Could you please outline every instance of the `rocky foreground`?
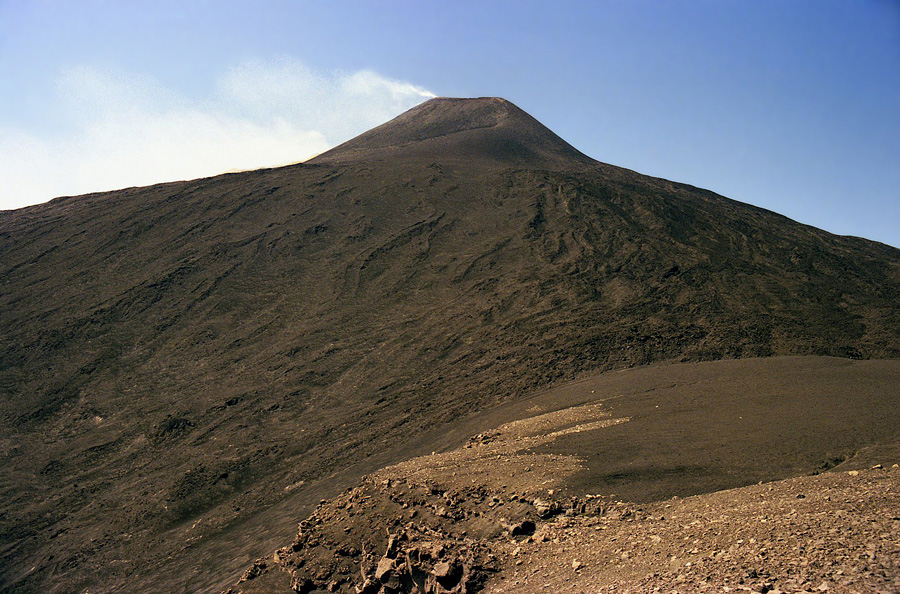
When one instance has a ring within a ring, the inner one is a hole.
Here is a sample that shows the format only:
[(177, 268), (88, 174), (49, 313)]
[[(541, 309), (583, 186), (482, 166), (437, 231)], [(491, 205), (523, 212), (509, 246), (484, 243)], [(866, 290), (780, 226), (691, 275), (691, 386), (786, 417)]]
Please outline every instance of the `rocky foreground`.
[(521, 543), (504, 542), (498, 549), (506, 567), (489, 582), (486, 592), (593, 592), (781, 592), (900, 593), (900, 471), (896, 467), (798, 478), (640, 507), (619, 504), (603, 516), (565, 515), (548, 522), (535, 535)]
[(854, 469), (852, 460), (827, 473), (641, 505), (597, 495), (574, 495), (565, 484), (582, 466), (575, 456), (540, 454), (540, 447), (564, 435), (595, 431), (630, 420), (611, 417), (600, 402), (536, 416), (476, 436), (462, 449), (411, 460), (366, 477), (360, 485), (321, 505), (302, 523), (293, 543), (256, 562), (229, 592), (233, 594), (324, 591), (363, 594), (425, 593), (638, 592), (900, 592), (900, 468), (890, 460), (870, 468)]

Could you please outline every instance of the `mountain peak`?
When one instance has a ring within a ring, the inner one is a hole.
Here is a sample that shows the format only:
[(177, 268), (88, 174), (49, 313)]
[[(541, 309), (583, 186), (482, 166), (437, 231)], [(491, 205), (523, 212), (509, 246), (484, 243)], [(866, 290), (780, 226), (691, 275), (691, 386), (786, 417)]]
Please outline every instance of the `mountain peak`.
[(508, 100), (496, 97), (462, 98), (437, 97), (429, 100), (411, 109), (390, 121), (366, 132), (313, 159), (312, 162), (338, 162), (386, 157), (394, 158), (407, 157), (486, 159), (510, 164), (515, 163), (536, 166), (551, 166), (573, 161), (591, 161), (530, 115)]

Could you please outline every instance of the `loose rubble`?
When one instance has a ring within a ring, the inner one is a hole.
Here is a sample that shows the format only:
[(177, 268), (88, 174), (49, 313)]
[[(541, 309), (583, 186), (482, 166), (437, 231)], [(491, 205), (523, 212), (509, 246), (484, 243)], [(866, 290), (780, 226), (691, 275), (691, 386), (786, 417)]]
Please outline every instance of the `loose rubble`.
[(493, 548), (500, 560), (516, 559), (490, 580), (485, 589), (488, 594), (554, 592), (608, 594), (660, 592), (671, 593), (709, 592), (804, 593), (900, 593), (900, 469), (875, 468), (850, 472), (833, 472), (640, 506), (616, 502), (599, 515), (582, 514), (558, 516), (542, 525), (533, 537), (520, 543), (501, 542)]
[[(472, 438), (463, 449), (410, 460), (366, 477), (360, 485), (319, 506), (300, 526), (294, 542), (253, 565), (229, 593), (279, 592), (369, 594), (487, 594), (555, 592), (606, 594), (629, 592), (712, 592), (803, 593), (900, 592), (900, 469), (890, 461), (870, 469), (832, 472), (640, 506), (598, 495), (572, 496), (564, 481), (580, 468), (578, 459), (535, 454), (531, 448), (570, 432), (628, 421), (606, 417), (600, 406), (592, 405), (533, 417)], [(273, 571), (287, 574), (280, 589), (272, 587)]]

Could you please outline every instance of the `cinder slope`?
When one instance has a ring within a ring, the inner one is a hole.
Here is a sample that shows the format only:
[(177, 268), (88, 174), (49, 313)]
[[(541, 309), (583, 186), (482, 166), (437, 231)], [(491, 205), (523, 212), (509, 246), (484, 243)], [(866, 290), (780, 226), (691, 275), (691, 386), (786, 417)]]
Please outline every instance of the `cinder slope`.
[(281, 542), (308, 504), (380, 466), (418, 452), (411, 443), (424, 430), (586, 373), (662, 361), (801, 354), (884, 359), (900, 356), (900, 251), (867, 240), (838, 237), (708, 192), (590, 161), (509, 103), (497, 100), (436, 100), (303, 165), (71, 198), (0, 215), (0, 589), (22, 592), (114, 591), (203, 590)]
[(476, 99), (436, 98), (423, 103), (392, 120), (365, 133), (311, 160), (310, 163), (338, 163), (359, 160), (370, 161), (388, 159), (463, 159), (472, 167), (482, 165), (529, 166), (543, 169), (558, 168), (570, 169), (578, 164), (591, 165), (597, 163), (575, 149), (531, 116), (510, 102), (500, 98), (485, 97)]
[[(253, 565), (231, 592), (285, 594), (290, 591), (450, 594), (469, 592), (618, 592), (767, 590), (797, 592), (825, 586), (836, 592), (887, 591), (900, 582), (900, 531), (896, 530), (900, 497), (900, 428), (893, 413), (900, 404), (900, 361), (852, 362), (838, 359), (794, 357), (651, 366), (588, 378), (489, 412), (477, 421), (498, 424), (471, 437), (463, 448), (416, 458), (378, 471), (350, 490), (316, 508), (291, 543)], [(855, 406), (846, 406), (846, 388), (855, 385)], [(452, 425), (454, 429), (474, 428), (472, 419)], [(814, 475), (773, 482), (784, 477), (808, 474), (815, 467)], [(760, 478), (759, 485), (728, 490)]]

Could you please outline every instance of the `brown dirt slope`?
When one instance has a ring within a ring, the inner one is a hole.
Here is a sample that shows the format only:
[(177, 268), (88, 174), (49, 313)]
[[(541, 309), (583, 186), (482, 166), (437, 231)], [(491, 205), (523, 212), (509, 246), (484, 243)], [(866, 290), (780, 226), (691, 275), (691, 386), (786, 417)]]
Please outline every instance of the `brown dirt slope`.
[[(786, 360), (740, 361), (647, 368), (592, 378), (529, 399), (526, 417), (474, 435), (463, 448), (413, 459), (369, 475), (358, 486), (319, 506), (302, 524), (293, 542), (254, 564), (231, 591), (246, 594), (326, 591), (371, 594), (474, 592), (614, 592), (781, 591), (890, 592), (900, 584), (900, 432), (893, 412), (900, 403), (899, 362), (875, 362), (876, 368), (826, 360), (790, 358)], [(770, 479), (799, 474), (799, 468), (784, 469), (784, 461), (828, 451), (852, 434), (861, 439), (864, 433), (849, 429), (829, 440), (828, 424), (874, 421), (880, 416), (891, 416), (841, 459), (833, 459), (809, 475), (699, 495), (710, 487), (696, 479), (699, 462), (710, 450), (731, 470), (731, 485), (746, 484), (758, 475)], [(646, 419), (655, 416), (668, 420), (669, 433), (687, 432), (696, 438), (676, 447), (655, 445), (660, 474), (655, 489), (634, 489), (637, 498), (617, 495), (605, 479), (604, 466), (647, 464), (643, 451), (655, 447)], [(881, 380), (867, 387), (883, 395), (868, 410), (848, 413), (831, 395), (853, 383), (854, 376)], [(716, 395), (702, 388), (754, 377), (753, 368), (770, 380), (757, 390), (742, 384)], [(692, 380), (696, 398), (679, 400), (677, 412), (665, 406), (672, 400), (672, 380)], [(573, 437), (619, 447), (597, 463), (595, 450), (570, 447)], [(743, 419), (720, 407), (730, 394), (743, 402)], [(767, 419), (758, 417), (756, 398), (773, 402)], [(519, 403), (494, 412), (495, 418), (523, 410)], [(708, 438), (723, 430), (732, 436), (716, 446)], [(679, 455), (698, 459), (691, 469), (683, 468)], [(799, 385), (813, 383), (821, 395), (809, 395)], [(780, 434), (773, 440), (769, 424)], [(850, 381), (838, 387), (836, 377)]]
[(507, 101), (434, 100), (308, 164), (69, 198), (0, 215), (0, 590), (18, 592), (113, 591), (127, 583), (132, 591), (194, 591), (209, 587), (281, 542), (303, 509), (381, 466), (426, 451), (422, 431), (593, 372), (671, 360), (691, 361), (799, 354), (869, 359), (900, 356), (900, 250), (861, 239), (836, 236), (699, 189), (590, 161)]

